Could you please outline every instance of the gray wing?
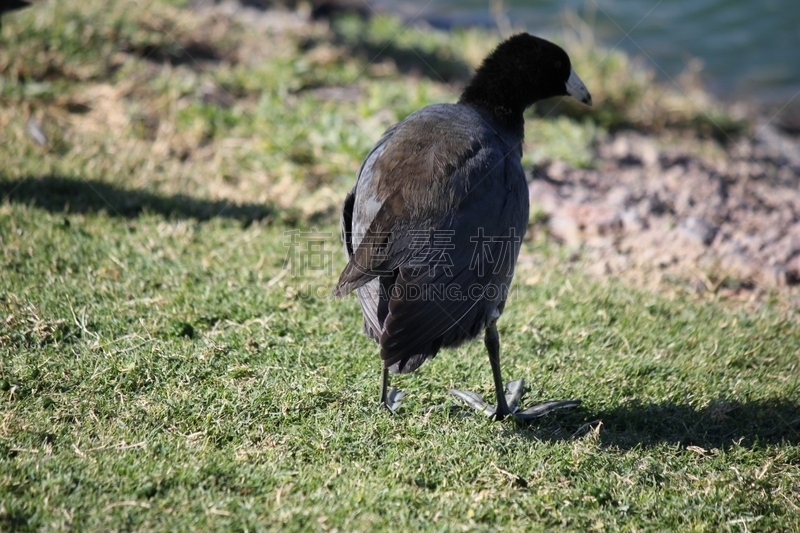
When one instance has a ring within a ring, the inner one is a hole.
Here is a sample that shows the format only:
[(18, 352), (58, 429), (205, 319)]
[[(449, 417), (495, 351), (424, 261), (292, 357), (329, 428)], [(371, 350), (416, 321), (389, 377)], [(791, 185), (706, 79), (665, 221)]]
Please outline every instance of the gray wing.
[(495, 135), (485, 128), (481, 117), (464, 112), (464, 106), (440, 105), (423, 109), (387, 131), (363, 163), (353, 190), (346, 200), (342, 228), (350, 234), (345, 240), (349, 259), (335, 290), (336, 296), (341, 296), (367, 283), (376, 277), (389, 275), (419, 250), (413, 243), (421, 229), (436, 228), (443, 224), (443, 219), (453, 214), (468, 189), (469, 172), (475, 167), (488, 162)]
[[(358, 171), (356, 182), (353, 188), (345, 198), (340, 219), (341, 234), (346, 256), (349, 264), (353, 257), (355, 248), (359, 243), (357, 238), (354, 246), (353, 238), (355, 233), (359, 233), (363, 231), (357, 223), (355, 231), (353, 217), (356, 194), (363, 176), (369, 176), (373, 162), (382, 152), (385, 145), (391, 138), (398, 125), (396, 124), (389, 128), (368, 154)], [(380, 318), (378, 310), (380, 303), (379, 293), (380, 279), (374, 278), (356, 289), (361, 306), (365, 331), (373, 340), (379, 340), (383, 321), (385, 317), (385, 310)], [(341, 281), (335, 290), (335, 295), (340, 297), (349, 292), (340, 289)]]
[[(437, 228), (453, 236), (450, 260), (433, 268), (420, 268), (411, 264), (400, 265), (388, 303), (388, 311), (381, 337), (381, 356), (387, 367), (394, 367), (401, 372), (410, 372), (444, 346), (456, 345), (479, 334), (491, 319), (500, 316), (507, 296), (522, 238), (526, 229), (528, 208), (524, 177), (518, 162), (511, 169), (503, 160), (491, 159), (496, 164), (485, 173), (473, 176), (474, 181), (482, 180), (462, 199), (457, 215)], [(522, 186), (508, 189), (504, 183), (509, 173), (518, 174)], [(436, 253), (436, 247), (433, 243), (428, 249)]]
[[(492, 284), (509, 285), (520, 241), (510, 244), (491, 238), (507, 236), (512, 227), (520, 240), (527, 224), (527, 193), (517, 145), (501, 139), (481, 118), (450, 106), (435, 106), (413, 116), (386, 133), (363, 163), (355, 187), (344, 203), (342, 228), (348, 260), (335, 291), (340, 296), (357, 288), (368, 335), (380, 341), (386, 366), (398, 364), (400, 371), (410, 371), (444, 345), (455, 344), (478, 333), (492, 315), (501, 312), (505, 294), (488, 297), (479, 289)], [(449, 261), (430, 269), (430, 255), (444, 251), (449, 255)], [(422, 286), (436, 293), (429, 297), (409, 294)], [(475, 253), (480, 231), (491, 241)], [(421, 144), (415, 130), (430, 131)], [(443, 251), (441, 236), (451, 238)], [(500, 255), (507, 257), (497, 264)]]

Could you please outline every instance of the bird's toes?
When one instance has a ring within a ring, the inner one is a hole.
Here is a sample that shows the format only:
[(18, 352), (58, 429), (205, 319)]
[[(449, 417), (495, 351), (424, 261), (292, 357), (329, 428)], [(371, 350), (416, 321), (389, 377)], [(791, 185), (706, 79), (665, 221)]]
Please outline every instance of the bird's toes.
[(475, 410), (488, 417), (493, 417), (496, 412), (496, 406), (488, 404), (479, 394), (471, 391), (465, 391), (454, 389), (450, 389), (448, 392), (460, 399)]
[(511, 413), (516, 412), (520, 400), (525, 392), (525, 382), (523, 378), (506, 383), (506, 402)]
[(572, 408), (579, 406), (581, 402), (580, 400), (567, 400), (565, 401), (549, 401), (536, 404), (525, 409), (517, 411), (513, 413), (514, 417), (519, 419), (526, 420), (543, 417), (557, 409)]
[(385, 405), (388, 410), (395, 414), (397, 410), (402, 404), (402, 400), (405, 396), (407, 394), (403, 391), (393, 387), (388, 393), (387, 396)]

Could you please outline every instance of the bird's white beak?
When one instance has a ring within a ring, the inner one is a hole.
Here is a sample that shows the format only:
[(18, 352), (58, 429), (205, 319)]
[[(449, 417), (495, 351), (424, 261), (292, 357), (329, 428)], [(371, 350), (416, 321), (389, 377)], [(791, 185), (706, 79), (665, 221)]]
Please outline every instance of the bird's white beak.
[(566, 83), (566, 89), (568, 94), (585, 104), (591, 106), (592, 102), (591, 95), (583, 82), (577, 75), (574, 70), (571, 69), (570, 75)]

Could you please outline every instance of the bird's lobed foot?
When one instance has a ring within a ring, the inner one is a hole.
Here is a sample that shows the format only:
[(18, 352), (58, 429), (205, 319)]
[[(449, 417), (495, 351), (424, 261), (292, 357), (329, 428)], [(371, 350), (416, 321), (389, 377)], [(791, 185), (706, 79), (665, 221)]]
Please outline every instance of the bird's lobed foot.
[(523, 410), (519, 410), (512, 413), (515, 418), (522, 420), (531, 420), (531, 419), (543, 417), (558, 409), (571, 408), (579, 406), (582, 402), (579, 400), (563, 400), (561, 401), (548, 401), (536, 404), (533, 405)]
[(463, 391), (454, 389), (450, 389), (448, 392), (459, 398), (471, 407), (480, 413), (491, 418), (496, 414), (496, 406), (488, 404), (479, 394), (471, 391)]
[(383, 404), (390, 412), (395, 413), (402, 403), (402, 399), (405, 397), (406, 393), (396, 388), (392, 387), (388, 392), (387, 397), (383, 400)]
[(525, 391), (524, 378), (506, 383), (506, 393), (505, 397), (509, 412), (503, 413), (497, 413), (497, 406), (489, 404), (477, 393), (452, 389), (449, 392), (480, 413), (488, 417), (502, 420), (505, 416), (510, 415), (517, 419), (526, 420), (543, 417), (555, 410), (565, 408), (571, 408), (580, 405), (580, 400), (550, 401), (539, 403), (524, 409), (519, 409), (519, 402)]

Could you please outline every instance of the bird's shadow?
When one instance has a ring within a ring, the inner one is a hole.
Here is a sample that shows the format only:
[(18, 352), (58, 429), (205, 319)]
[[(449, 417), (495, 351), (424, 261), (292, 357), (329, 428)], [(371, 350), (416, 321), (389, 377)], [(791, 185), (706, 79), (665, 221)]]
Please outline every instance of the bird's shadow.
[(134, 219), (145, 213), (157, 214), (172, 219), (195, 219), (203, 221), (218, 217), (239, 220), (244, 226), (260, 221), (272, 221), (278, 214), (273, 206), (256, 203), (237, 203), (226, 200), (209, 200), (193, 198), (183, 194), (163, 195), (143, 190), (129, 189), (101, 181), (81, 179), (54, 175), (25, 177), (17, 179), (7, 179), (0, 173), (0, 202), (30, 205), (55, 213), (86, 214), (104, 212), (111, 216)]
[(595, 434), (603, 446), (624, 450), (667, 444), (698, 447), (704, 450), (729, 448), (733, 446), (756, 447), (787, 443), (795, 446), (800, 444), (800, 401), (786, 398), (772, 398), (764, 400), (742, 401), (727, 399), (715, 400), (702, 407), (671, 402), (655, 403), (631, 402), (594, 413), (585, 406), (573, 411), (559, 411), (531, 424), (516, 424), (508, 429), (515, 435), (530, 440), (555, 442)]

